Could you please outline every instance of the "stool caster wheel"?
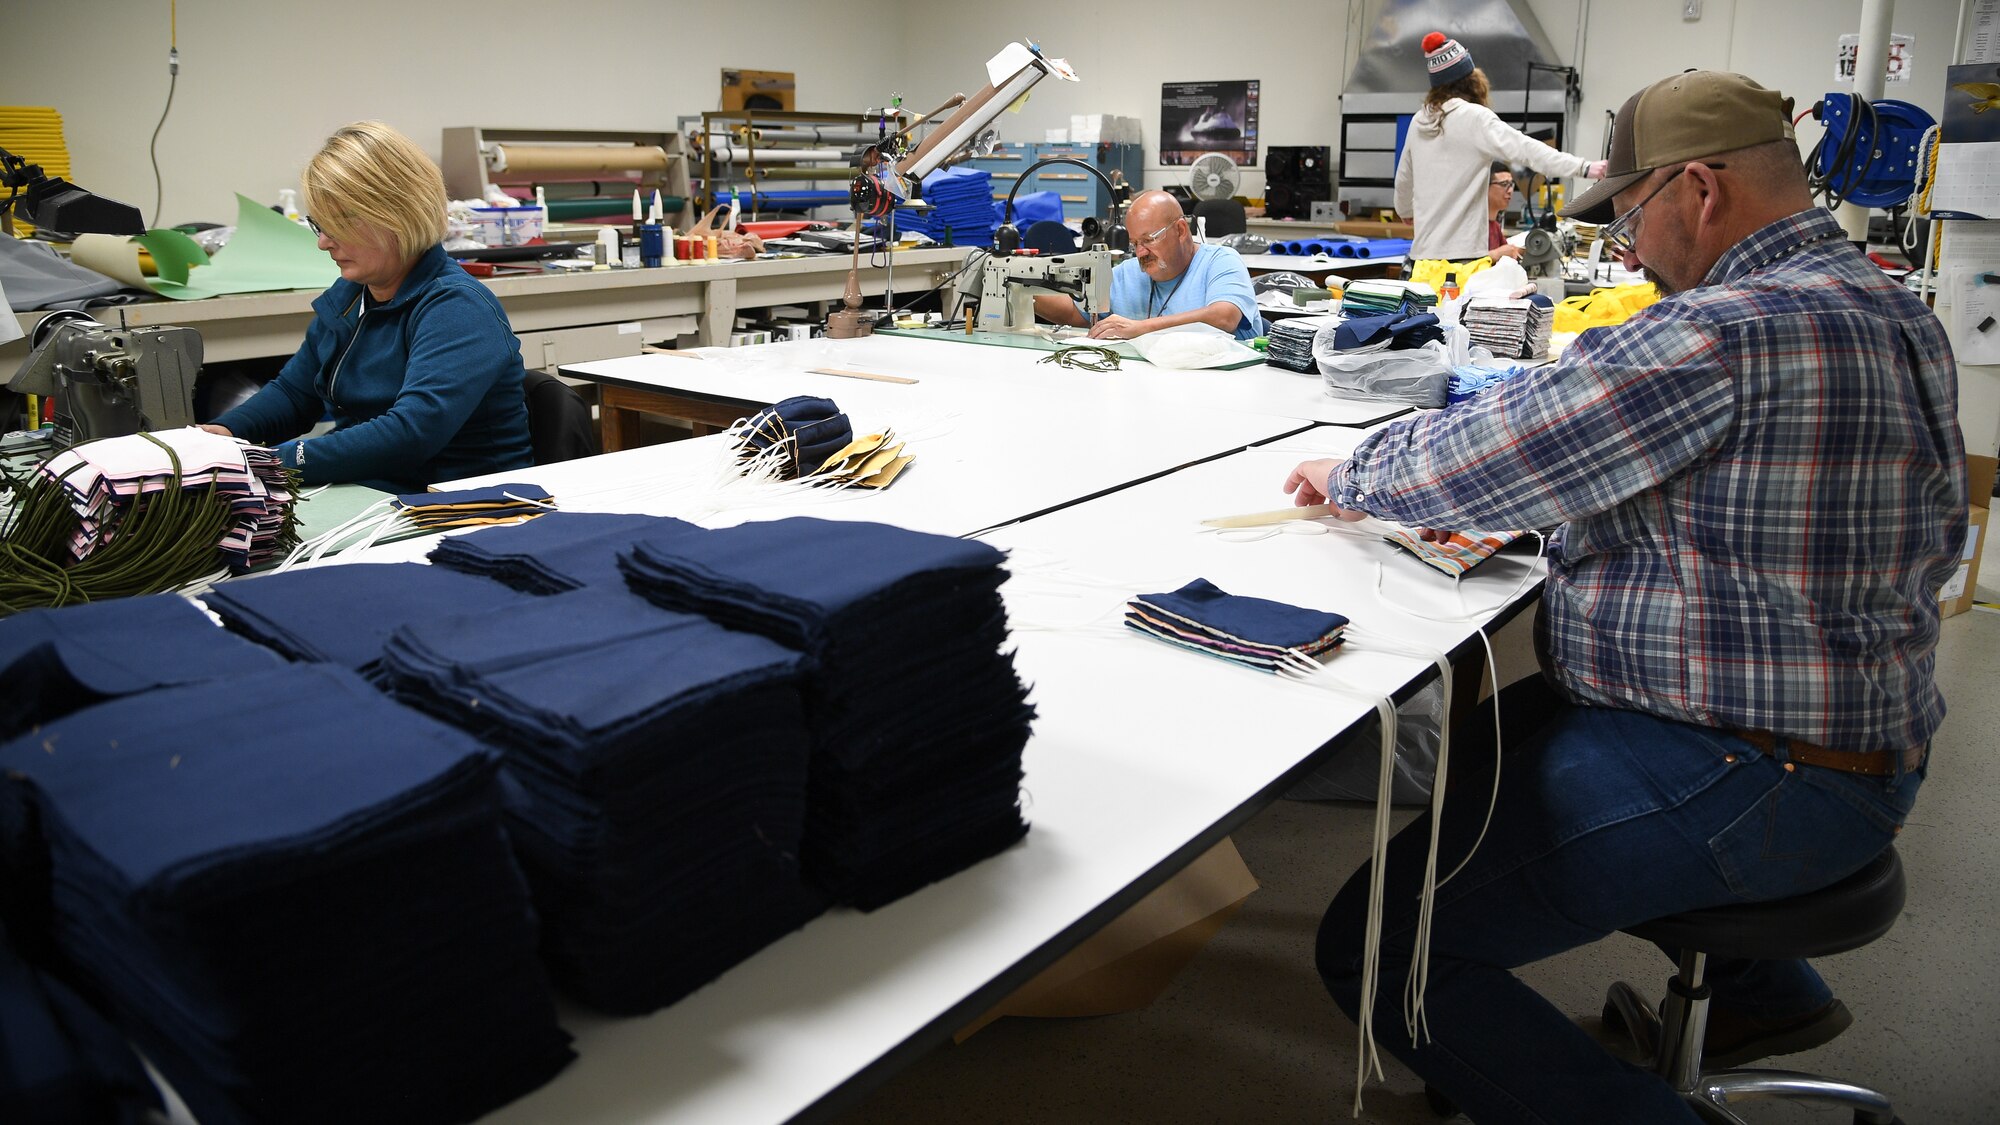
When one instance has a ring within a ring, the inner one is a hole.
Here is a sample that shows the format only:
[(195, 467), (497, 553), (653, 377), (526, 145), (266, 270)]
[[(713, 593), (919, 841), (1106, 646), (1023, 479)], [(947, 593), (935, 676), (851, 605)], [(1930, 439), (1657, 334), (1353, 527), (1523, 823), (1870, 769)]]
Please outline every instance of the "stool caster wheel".
[(1603, 1006), (1601, 1013), (1602, 1023), (1607, 1030), (1630, 1039), (1631, 1032), (1627, 1026), (1622, 1012), (1616, 1004), (1607, 1001)]
[(1430, 1084), (1426, 1083), (1423, 1088), (1424, 1097), (1431, 1111), (1440, 1118), (1450, 1118), (1458, 1115), (1460, 1111), (1453, 1100)]

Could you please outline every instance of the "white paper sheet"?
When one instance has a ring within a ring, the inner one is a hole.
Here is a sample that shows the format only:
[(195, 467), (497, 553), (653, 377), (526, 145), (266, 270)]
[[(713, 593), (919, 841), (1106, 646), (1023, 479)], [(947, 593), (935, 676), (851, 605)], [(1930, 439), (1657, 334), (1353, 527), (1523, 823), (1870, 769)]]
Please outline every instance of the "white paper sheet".
[(1954, 311), (1951, 321), (1953, 350), (1960, 365), (2000, 364), (2000, 274), (1974, 267), (1956, 267), (1949, 274)]

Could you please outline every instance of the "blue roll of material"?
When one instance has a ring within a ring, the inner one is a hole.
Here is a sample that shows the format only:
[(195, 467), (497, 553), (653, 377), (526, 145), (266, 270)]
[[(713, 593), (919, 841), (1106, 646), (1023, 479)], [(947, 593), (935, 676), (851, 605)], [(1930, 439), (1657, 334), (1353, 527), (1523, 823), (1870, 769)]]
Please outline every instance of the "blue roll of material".
[(1288, 243), (1280, 242), (1272, 242), (1267, 248), (1267, 253), (1278, 256), (1285, 256), (1289, 254)]
[(1376, 239), (1357, 244), (1351, 244), (1351, 256), (1359, 258), (1377, 258), (1406, 256), (1413, 242), (1406, 239)]

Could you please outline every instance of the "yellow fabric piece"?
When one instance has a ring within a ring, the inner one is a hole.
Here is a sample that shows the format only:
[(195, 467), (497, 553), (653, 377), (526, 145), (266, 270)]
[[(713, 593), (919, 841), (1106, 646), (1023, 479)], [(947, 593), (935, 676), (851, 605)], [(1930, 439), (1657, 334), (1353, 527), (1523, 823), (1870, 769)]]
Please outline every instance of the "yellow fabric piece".
[(1490, 258), (1482, 256), (1476, 259), (1460, 262), (1439, 259), (1421, 260), (1413, 262), (1406, 280), (1426, 284), (1434, 290), (1441, 290), (1448, 272), (1456, 275), (1457, 284), (1462, 288), (1469, 277), (1495, 264)]
[(1577, 333), (1589, 328), (1619, 324), (1637, 312), (1661, 299), (1657, 289), (1651, 282), (1639, 282), (1608, 288), (1598, 288), (1588, 294), (1566, 298), (1555, 309), (1553, 331), (1561, 333)]

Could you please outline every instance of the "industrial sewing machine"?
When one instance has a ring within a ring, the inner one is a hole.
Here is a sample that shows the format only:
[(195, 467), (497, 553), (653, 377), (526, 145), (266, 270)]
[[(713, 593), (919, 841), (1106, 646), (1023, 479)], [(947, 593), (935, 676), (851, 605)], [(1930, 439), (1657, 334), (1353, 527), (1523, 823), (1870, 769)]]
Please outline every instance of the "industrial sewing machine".
[(981, 271), (978, 291), (977, 328), (992, 331), (1031, 331), (1035, 325), (1033, 298), (1040, 292), (1072, 297), (1085, 313), (1086, 323), (1109, 311), (1112, 270), (1123, 255), (1103, 248), (1048, 256), (992, 254), (986, 258)]
[(113, 328), (77, 312), (58, 312), (47, 317), (34, 329), (32, 354), (3, 385), (12, 392), (52, 397), (55, 401), (55, 441), (58, 446), (149, 430), (178, 428), (194, 424), (193, 394), (204, 351), (198, 332), (185, 327)]

